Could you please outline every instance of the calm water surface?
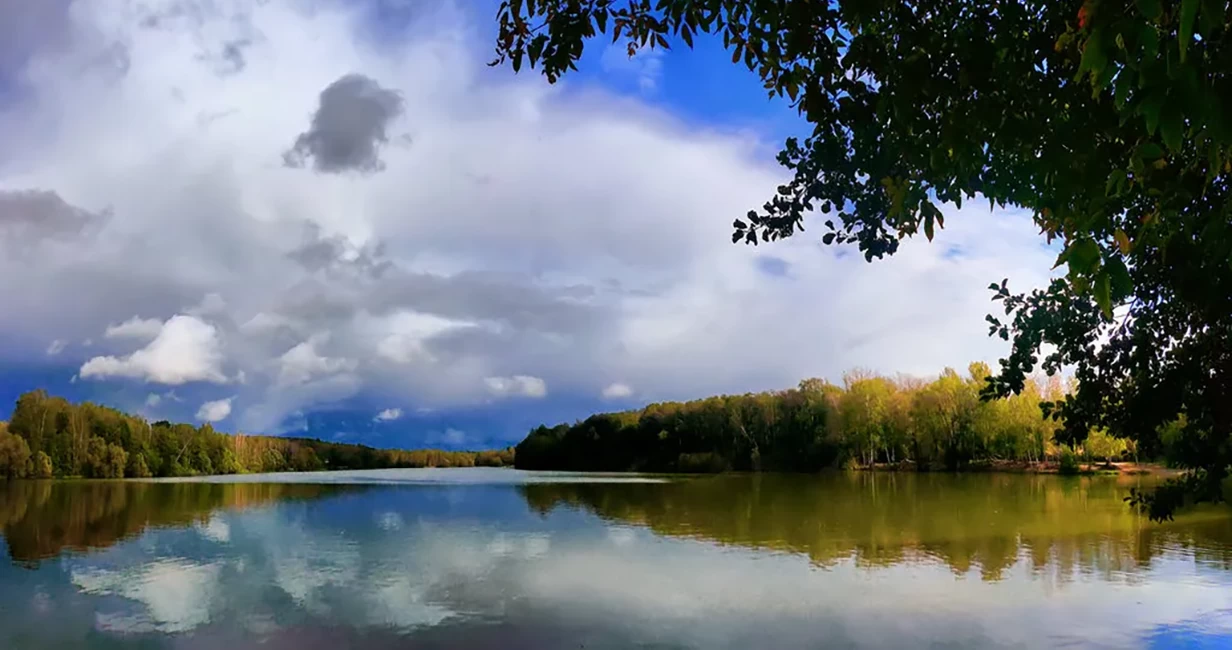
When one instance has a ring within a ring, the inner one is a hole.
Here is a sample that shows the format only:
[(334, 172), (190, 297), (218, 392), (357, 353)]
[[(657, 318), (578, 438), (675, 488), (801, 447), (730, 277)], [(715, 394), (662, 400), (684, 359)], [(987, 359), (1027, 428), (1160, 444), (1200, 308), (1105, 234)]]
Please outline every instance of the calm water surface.
[(177, 649), (474, 648), (1232, 648), (1232, 520), (1226, 507), (1191, 512), (1166, 525), (1151, 525), (1121, 503), (1133, 483), (1125, 479), (1002, 475), (928, 475), (728, 476), (690, 479), (542, 473), (474, 469), (250, 476), (202, 481), (25, 483), (0, 484), (0, 648), (173, 648)]

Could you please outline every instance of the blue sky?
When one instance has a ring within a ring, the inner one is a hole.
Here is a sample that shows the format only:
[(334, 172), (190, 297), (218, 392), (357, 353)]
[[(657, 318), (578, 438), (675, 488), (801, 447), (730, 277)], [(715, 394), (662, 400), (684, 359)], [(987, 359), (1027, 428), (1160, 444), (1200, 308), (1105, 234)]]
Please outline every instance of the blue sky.
[(986, 338), (987, 284), (1005, 277), (1021, 289), (1044, 282), (1053, 258), (1025, 216), (974, 205), (947, 210), (946, 228), (932, 245), (912, 242), (891, 260), (870, 265), (848, 250), (820, 246), (815, 228), (787, 242), (755, 248), (730, 245), (730, 222), (769, 198), (785, 175), (772, 159), (786, 137), (808, 133), (786, 101), (768, 99), (755, 75), (731, 63), (715, 39), (699, 39), (696, 50), (641, 52), (630, 61), (621, 45), (593, 41), (578, 73), (551, 87), (538, 73), (489, 67), (496, 3), (193, 2), (100, 2), (1, 6), (0, 25), (0, 201), (0, 419), (7, 416), (18, 393), (38, 387), (74, 400), (92, 399), (155, 419), (213, 421), (220, 430), (306, 435), (384, 446), (491, 447), (516, 443), (530, 427), (658, 401), (788, 387), (811, 375), (837, 380), (851, 367), (926, 375), (1003, 355), (1003, 343)]

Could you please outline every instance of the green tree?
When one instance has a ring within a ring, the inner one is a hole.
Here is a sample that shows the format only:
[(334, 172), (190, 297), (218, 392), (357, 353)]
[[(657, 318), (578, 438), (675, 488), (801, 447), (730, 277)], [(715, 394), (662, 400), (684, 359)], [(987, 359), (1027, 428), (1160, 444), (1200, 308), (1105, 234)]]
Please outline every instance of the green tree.
[(25, 478), (31, 472), (30, 450), (25, 439), (8, 431), (8, 426), (0, 422), (0, 479), (6, 479)]
[(146, 461), (144, 454), (137, 453), (131, 455), (128, 467), (126, 471), (126, 476), (133, 478), (147, 478), (152, 476)]
[(47, 479), (54, 477), (54, 469), (50, 458), (44, 451), (39, 451), (34, 455), (33, 464), (33, 469), (32, 478)]
[(848, 375), (846, 379), (847, 388), (840, 402), (840, 411), (848, 442), (851, 443), (861, 463), (871, 466), (875, 461), (878, 453), (884, 446), (884, 438), (891, 423), (891, 397), (893, 393), (893, 386), (884, 377), (866, 376), (857, 373)]
[(1059, 241), (1067, 276), (1027, 294), (1013, 294), (1005, 280), (990, 287), (1004, 307), (1005, 319), (990, 316), (990, 333), (1012, 341), (1011, 351), (986, 389), (989, 397), (1019, 392), (1035, 368), (1073, 367), (1080, 382), (1076, 392), (1046, 408), (1064, 421), (1058, 436), (1068, 444), (1080, 443), (1094, 427), (1134, 440), (1147, 453), (1158, 447), (1157, 428), (1184, 412), (1188, 416), (1182, 465), (1197, 470), (1184, 482), (1137, 500), (1154, 518), (1167, 517), (1185, 495), (1217, 501), (1232, 457), (1232, 302), (1232, 61), (1228, 0), (1096, 0), (1035, 3), (991, 3), (974, 0), (839, 0), (835, 2), (765, 2), (755, 0), (508, 0), (499, 6), (495, 64), (538, 67), (551, 83), (576, 65), (589, 39), (603, 33), (627, 41), (630, 51), (692, 44), (702, 33), (720, 37), (732, 60), (760, 76), (771, 96), (786, 97), (813, 128), (805, 139), (789, 138), (778, 159), (793, 175), (767, 203), (734, 222), (733, 240), (756, 244), (794, 235), (818, 211), (825, 244), (856, 244), (869, 261), (896, 252), (901, 241), (922, 232), (929, 240), (944, 223), (940, 205), (978, 198), (1030, 211), (1048, 242)]

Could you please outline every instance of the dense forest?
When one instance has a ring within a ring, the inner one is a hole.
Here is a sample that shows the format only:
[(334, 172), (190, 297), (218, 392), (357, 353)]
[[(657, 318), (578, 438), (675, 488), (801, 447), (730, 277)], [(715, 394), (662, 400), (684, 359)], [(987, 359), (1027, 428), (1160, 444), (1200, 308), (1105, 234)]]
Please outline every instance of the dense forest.
[(506, 466), (512, 464), (513, 449), (475, 452), (430, 450), (388, 450), (353, 444), (338, 444), (312, 439), (219, 433), (207, 423), (200, 426), (162, 421), (152, 422), (114, 409), (89, 402), (74, 404), (39, 390), (20, 395), (9, 423), (0, 423), (0, 479), (65, 477), (118, 478), (175, 477), (218, 474), (359, 469), (438, 467)]
[(578, 423), (536, 428), (516, 447), (515, 463), (518, 468), (592, 471), (713, 472), (732, 470), (813, 471), (829, 467), (909, 464), (922, 469), (967, 467), (981, 462), (1002, 460), (1034, 463), (1053, 458), (1070, 463), (1078, 452), (1090, 458), (1108, 459), (1134, 453), (1133, 446), (1096, 429), (1079, 450), (1057, 445), (1053, 439), (1060, 423), (1044, 416), (1040, 403), (1060, 398), (1070, 390), (1058, 377), (1029, 381), (1021, 393), (1000, 400), (982, 401), (979, 394), (990, 372), (984, 363), (973, 363), (966, 377), (949, 368), (933, 381), (903, 376), (892, 378), (865, 372), (848, 373), (842, 386), (819, 379), (807, 379), (791, 390), (708, 398), (694, 401), (652, 404), (640, 410), (594, 415)]

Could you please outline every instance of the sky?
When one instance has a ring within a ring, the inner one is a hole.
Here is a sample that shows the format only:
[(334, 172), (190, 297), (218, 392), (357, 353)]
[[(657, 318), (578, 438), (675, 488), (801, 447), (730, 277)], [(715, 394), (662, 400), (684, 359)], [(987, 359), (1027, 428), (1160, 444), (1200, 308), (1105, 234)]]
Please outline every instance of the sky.
[(852, 367), (925, 376), (1006, 355), (1007, 343), (987, 337), (988, 283), (1010, 277), (1012, 289), (1043, 285), (1055, 257), (1026, 215), (974, 203), (945, 207), (946, 226), (932, 243), (912, 240), (891, 259), (868, 264), (855, 249), (821, 246), (819, 222), (788, 241), (755, 247), (730, 244), (730, 222), (768, 199), (786, 176), (773, 159), (786, 136), (808, 134), (807, 126), (784, 101), (768, 100), (755, 76), (731, 63), (714, 40), (700, 40), (696, 50), (643, 51), (630, 60), (622, 44), (591, 42), (578, 72), (551, 86), (538, 73), (491, 67), (496, 3), (437, 0), (47, 0), (0, 0), (0, 256), (0, 420), (21, 392), (40, 387), (74, 400), (90, 399), (151, 418), (213, 423), (218, 430), (295, 435), (389, 447), (486, 448), (517, 443), (530, 427), (654, 402), (791, 387), (806, 376), (837, 380)]

